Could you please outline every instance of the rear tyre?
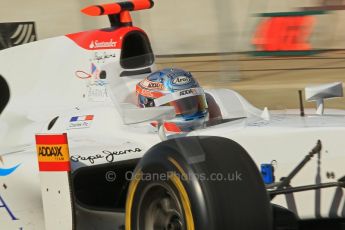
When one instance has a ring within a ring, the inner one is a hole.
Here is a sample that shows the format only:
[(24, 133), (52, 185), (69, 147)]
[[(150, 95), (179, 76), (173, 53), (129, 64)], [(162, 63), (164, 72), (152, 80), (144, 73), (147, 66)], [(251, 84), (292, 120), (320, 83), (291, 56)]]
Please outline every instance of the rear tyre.
[(151, 148), (142, 159), (134, 172), (128, 193), (126, 207), (126, 230), (208, 230), (229, 229), (254, 230), (268, 230), (272, 229), (272, 212), (270, 202), (259, 172), (255, 164), (248, 154), (239, 144), (226, 138), (214, 137), (184, 137), (163, 142)]

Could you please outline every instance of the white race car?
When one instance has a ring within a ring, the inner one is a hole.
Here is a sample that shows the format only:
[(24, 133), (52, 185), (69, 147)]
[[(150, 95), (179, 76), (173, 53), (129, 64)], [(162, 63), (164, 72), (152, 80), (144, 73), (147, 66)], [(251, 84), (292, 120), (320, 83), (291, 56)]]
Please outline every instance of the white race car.
[[(215, 118), (205, 123), (204, 128), (169, 136), (160, 124), (174, 117), (174, 109), (169, 106), (138, 108), (135, 101), (135, 85), (155, 69), (154, 57), (148, 37), (142, 29), (133, 26), (129, 12), (151, 8), (154, 2), (147, 0), (130, 1), (89, 7), (82, 11), (89, 15), (108, 15), (111, 23), (109, 28), (66, 35), (0, 51), (0, 230), (41, 230), (64, 229), (93, 230), (97, 229), (158, 230), (281, 229), (298, 229), (299, 220), (342, 220), (345, 216), (344, 196), (345, 170), (345, 111), (323, 109), (323, 99), (342, 96), (342, 83), (334, 83), (306, 88), (306, 98), (317, 102), (317, 111), (307, 110), (305, 114), (294, 111), (287, 113), (257, 109), (236, 92), (228, 89), (205, 89), (210, 114)], [(157, 122), (158, 126), (152, 126), (150, 122)]]

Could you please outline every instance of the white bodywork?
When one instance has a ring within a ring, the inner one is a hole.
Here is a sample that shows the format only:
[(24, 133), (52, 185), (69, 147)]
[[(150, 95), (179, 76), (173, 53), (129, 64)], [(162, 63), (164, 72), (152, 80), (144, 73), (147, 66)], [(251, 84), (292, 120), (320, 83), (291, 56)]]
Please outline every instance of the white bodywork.
[[(20, 165), (11, 175), (0, 176), (0, 229), (13, 230), (43, 230), (45, 226), (34, 135), (38, 133), (68, 133), (71, 158), (73, 170), (83, 167), (112, 162), (141, 158), (150, 147), (162, 141), (156, 128), (150, 126), (150, 121), (170, 119), (172, 112), (171, 108), (136, 109), (134, 98), (135, 84), (145, 76), (125, 77), (118, 77), (122, 69), (118, 61), (120, 50), (84, 50), (66, 37), (60, 37), (2, 51), (0, 55), (0, 73), (7, 81), (11, 90), (11, 98), (9, 104), (0, 117), (0, 155), (2, 159), (0, 169), (9, 168)], [(226, 89), (205, 90), (215, 101), (221, 112), (222, 118), (230, 121), (188, 133), (188, 135), (206, 135), (227, 137), (236, 141), (245, 148), (257, 164), (276, 162), (275, 176), (278, 180), (290, 172), (314, 146), (319, 138), (324, 146), (321, 155), (312, 160), (292, 181), (293, 186), (332, 182), (345, 175), (345, 140), (345, 111), (337, 111), (338, 114), (326, 110), (323, 116), (315, 115), (313, 111), (307, 111), (309, 115), (301, 118), (294, 110), (292, 114), (262, 111), (254, 107), (236, 92)], [(292, 195), (279, 195), (272, 201), (295, 211), (301, 218), (344, 217), (345, 211), (343, 191), (335, 188), (296, 193)], [(98, 211), (92, 211), (77, 206), (77, 215), (86, 220), (77, 227), (84, 230), (97, 228), (112, 229), (122, 225), (124, 214)], [(103, 52), (110, 55), (101, 57), (95, 63), (98, 69), (107, 71), (107, 80), (101, 84), (95, 80), (95, 75), (87, 79), (81, 79), (75, 76), (75, 71), (88, 71), (93, 58)], [(49, 122), (59, 116), (53, 127), (48, 131)], [(93, 119), (86, 121), (82, 119), (87, 115), (94, 115)], [(79, 116), (81, 121), (71, 122), (71, 118)]]

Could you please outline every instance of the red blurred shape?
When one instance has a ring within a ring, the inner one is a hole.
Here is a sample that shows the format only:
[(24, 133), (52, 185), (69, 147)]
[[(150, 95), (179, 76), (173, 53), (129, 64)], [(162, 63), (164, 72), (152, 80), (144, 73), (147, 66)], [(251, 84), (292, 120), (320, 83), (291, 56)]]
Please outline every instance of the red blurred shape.
[(129, 11), (122, 11), (120, 14), (120, 21), (123, 23), (131, 23), (132, 21), (131, 15), (130, 15)]
[[(131, 0), (129, 1), (117, 3), (113, 3), (97, 5), (90, 6), (85, 8), (81, 10), (84, 14), (91, 16), (110, 15), (114, 14), (118, 14), (123, 11), (130, 11), (135, 10), (133, 11), (148, 9), (153, 7), (153, 1), (147, 0)], [(128, 8), (129, 3), (132, 7)]]
[(92, 16), (96, 16), (114, 14), (118, 14), (120, 13), (122, 9), (120, 5), (116, 3), (109, 3), (111, 4), (106, 4), (90, 6), (83, 9), (82, 12), (87, 15)]
[(87, 15), (92, 16), (97, 16), (101, 15), (101, 9), (99, 7), (95, 6), (90, 6), (88, 7), (87, 7), (81, 10), (81, 12)]
[(280, 17), (273, 17), (265, 20), (261, 22), (258, 26), (252, 42), (256, 46), (258, 51), (298, 51), (311, 50), (311, 46), (308, 41), (314, 25), (315, 18), (311, 16), (282, 16)]
[(134, 5), (134, 9), (135, 11), (140, 10), (148, 9), (152, 7), (153, 6), (153, 2), (149, 0), (131, 0), (131, 1)]
[(165, 130), (169, 132), (172, 132), (179, 133), (183, 131), (174, 123), (170, 122), (165, 122), (164, 125)]

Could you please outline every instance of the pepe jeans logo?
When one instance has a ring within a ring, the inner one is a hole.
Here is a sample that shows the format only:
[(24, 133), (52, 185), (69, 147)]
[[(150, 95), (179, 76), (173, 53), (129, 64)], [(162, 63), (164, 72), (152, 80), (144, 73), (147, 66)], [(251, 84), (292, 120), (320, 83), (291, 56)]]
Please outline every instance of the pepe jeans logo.
[(111, 39), (111, 40), (107, 42), (105, 41), (100, 41), (96, 40), (91, 42), (89, 46), (90, 49), (105, 48), (115, 48), (117, 43), (118, 42), (116, 42)]
[(71, 156), (70, 158), (72, 162), (84, 162), (86, 161), (90, 163), (90, 164), (94, 164), (97, 160), (101, 159), (105, 159), (107, 162), (111, 163), (116, 161), (116, 157), (122, 155), (126, 155), (126, 154), (142, 152), (143, 150), (140, 148), (132, 148), (130, 149), (120, 150), (114, 151), (110, 151), (106, 150), (102, 151), (102, 154), (95, 154), (87, 156), (77, 155)]
[(187, 84), (191, 82), (191, 78), (189, 78), (185, 76), (179, 76), (175, 78), (174, 78), (172, 82), (174, 85), (183, 85)]

